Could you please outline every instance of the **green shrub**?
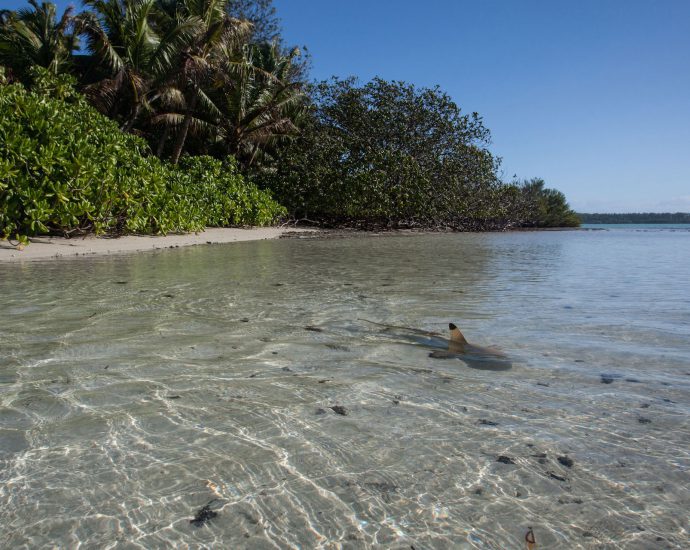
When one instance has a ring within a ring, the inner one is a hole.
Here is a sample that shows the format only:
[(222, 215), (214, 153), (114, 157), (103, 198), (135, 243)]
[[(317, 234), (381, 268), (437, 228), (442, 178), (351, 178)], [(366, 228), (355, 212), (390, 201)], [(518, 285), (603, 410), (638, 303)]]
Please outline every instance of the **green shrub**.
[(542, 228), (555, 227), (576, 227), (580, 225), (580, 220), (576, 213), (570, 208), (563, 193), (554, 189), (546, 188), (544, 180), (539, 178), (533, 178), (517, 184), (522, 196), (523, 213), (521, 226)]
[(539, 187), (523, 187), (517, 182), (504, 184), (499, 177), (500, 159), (495, 158), (488, 149), (490, 134), (478, 113), (465, 114), (440, 88), (420, 88), (401, 82), (388, 82), (377, 78), (361, 87), (356, 81), (335, 79), (312, 86), (310, 112), (299, 136), (277, 152), (276, 169), (259, 175), (261, 185), (272, 190), (295, 218), (332, 226), (448, 228), (458, 230), (493, 230), (520, 227), (548, 227), (577, 225), (578, 221), (560, 192)]
[(206, 217), (206, 226), (270, 225), (277, 219), (286, 215), (285, 209), (273, 200), (269, 192), (258, 189), (255, 185), (247, 183), (239, 171), (237, 163), (233, 157), (227, 157), (223, 162), (208, 156), (197, 156), (193, 157), (184, 157), (180, 160), (179, 169), (184, 172), (189, 182), (186, 192), (188, 198)]
[(498, 162), (487, 149), (489, 133), (476, 113), (464, 114), (448, 95), (437, 89), (417, 88), (408, 84), (377, 79), (359, 87), (354, 80), (333, 80), (312, 87), (311, 116), (297, 138), (279, 152), (276, 171), (261, 175), (261, 183), (272, 190), (295, 218), (305, 218), (329, 225), (343, 225), (397, 227), (449, 227), (459, 229), (494, 228), (500, 205), (495, 204), (495, 190), (501, 186), (496, 174)]
[(0, 237), (26, 240), (26, 236), (44, 233), (70, 234), (74, 232), (117, 233), (161, 233), (202, 230), (206, 225), (267, 225), (285, 212), (267, 193), (244, 181), (231, 160), (222, 163), (209, 158), (189, 159), (179, 168), (147, 155), (147, 145), (142, 139), (120, 131), (116, 123), (101, 115), (79, 96), (70, 92), (66, 82), (59, 81), (52, 86), (43, 78), (38, 78), (40, 93), (27, 91), (19, 84), (0, 85)]

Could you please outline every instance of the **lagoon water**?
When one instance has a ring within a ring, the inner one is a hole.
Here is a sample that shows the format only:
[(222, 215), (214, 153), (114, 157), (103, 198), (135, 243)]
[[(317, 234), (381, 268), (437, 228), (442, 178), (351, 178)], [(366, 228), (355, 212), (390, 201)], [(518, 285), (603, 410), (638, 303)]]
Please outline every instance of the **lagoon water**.
[[(169, 250), (144, 254), (0, 265), (0, 536), (5, 548), (484, 548), (524, 548), (527, 529), (532, 526), (539, 548), (687, 548), (690, 499), (690, 231), (681, 227), (514, 233), (362, 236), (330, 239), (296, 239)], [(457, 358), (436, 359), (424, 345), (368, 321), (443, 332), (453, 320), (473, 343), (499, 347), (512, 361), (512, 369), (498, 372), (470, 368)], [(200, 514), (200, 526), (189, 522), (206, 506), (213, 513)]]

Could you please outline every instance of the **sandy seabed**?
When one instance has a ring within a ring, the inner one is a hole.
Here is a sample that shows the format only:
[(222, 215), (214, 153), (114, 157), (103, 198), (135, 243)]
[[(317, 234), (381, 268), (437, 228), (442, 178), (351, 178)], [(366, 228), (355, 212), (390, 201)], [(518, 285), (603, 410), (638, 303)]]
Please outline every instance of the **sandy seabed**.
[[(295, 231), (295, 229), (278, 227), (266, 227), (264, 228), (207, 228), (204, 232), (158, 236), (146, 236), (132, 235), (115, 238), (90, 236), (73, 238), (53, 237), (40, 237), (32, 238), (30, 244), (20, 251), (6, 241), (0, 241), (0, 262), (16, 262), (75, 256), (105, 255), (147, 251), (159, 249), (208, 244), (215, 244), (273, 239)], [(304, 232), (303, 228), (298, 232)]]

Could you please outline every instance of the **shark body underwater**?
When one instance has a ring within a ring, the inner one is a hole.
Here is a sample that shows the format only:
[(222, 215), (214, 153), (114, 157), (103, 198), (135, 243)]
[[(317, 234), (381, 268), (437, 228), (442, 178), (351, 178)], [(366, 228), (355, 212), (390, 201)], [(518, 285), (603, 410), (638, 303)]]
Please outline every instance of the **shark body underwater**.
[(373, 324), (384, 327), (384, 332), (411, 344), (424, 346), (433, 350), (429, 353), (429, 357), (437, 359), (457, 359), (463, 362), (470, 368), (495, 371), (508, 370), (513, 366), (509, 358), (497, 350), (469, 343), (455, 324), (449, 322), (449, 337), (447, 340), (439, 333), (366, 321)]

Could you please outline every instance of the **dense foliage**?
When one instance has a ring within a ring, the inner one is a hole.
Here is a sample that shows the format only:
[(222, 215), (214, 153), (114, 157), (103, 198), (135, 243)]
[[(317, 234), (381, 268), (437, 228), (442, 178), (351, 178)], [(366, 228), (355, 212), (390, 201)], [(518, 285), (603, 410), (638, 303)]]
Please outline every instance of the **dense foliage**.
[[(0, 192), (0, 231), (3, 237), (20, 239), (24, 236), (48, 232), (71, 233), (75, 231), (157, 233), (200, 230), (207, 226), (246, 225), (265, 225), (271, 223), (285, 212), (267, 193), (244, 181), (232, 160), (224, 163), (209, 157), (191, 158), (176, 167), (147, 154), (147, 144), (138, 137), (121, 132), (116, 123), (98, 113), (73, 91), (63, 77), (51, 87), (55, 81), (44, 76), (37, 79), (37, 91), (28, 92), (19, 84), (0, 86)], [(57, 98), (46, 95), (48, 91), (63, 97)]]
[(569, 206), (563, 193), (557, 190), (546, 188), (544, 180), (537, 178), (521, 182), (519, 186), (521, 195), (520, 215), (520, 225), (524, 227), (548, 228), (555, 227), (575, 227), (580, 225), (580, 218)]
[[(83, 79), (86, 94), (101, 111), (118, 121), (123, 129), (145, 137), (160, 157), (170, 157), (175, 164), (183, 154), (209, 154), (221, 158), (232, 153), (246, 169), (282, 139), (298, 132), (295, 122), (304, 99), (292, 67), (300, 52), (296, 49), (286, 50), (276, 42), (256, 44), (250, 41), (255, 31), (276, 33), (271, 2), (262, 2), (251, 9), (251, 3), (222, 0), (173, 0), (166, 2), (151, 0), (84, 0), (88, 10), (76, 17), (76, 25), (85, 37), (89, 56), (85, 63), (89, 68)], [(233, 18), (228, 13), (253, 16), (254, 23)]]
[[(299, 49), (283, 47), (278, 34), (278, 22), (271, 0), (84, 0), (85, 11), (75, 16), (70, 8), (58, 19), (55, 4), (30, 2), (30, 9), (0, 12), (0, 65), (6, 66), (10, 77), (27, 85), (31, 84), (27, 69), (33, 66), (44, 67), (54, 74), (70, 73), (77, 77), (81, 90), (95, 107), (118, 122), (121, 129), (145, 138), (160, 158), (169, 157), (175, 164), (184, 153), (195, 155), (210, 154), (218, 158), (234, 154), (244, 169), (266, 158), (277, 144), (296, 133), (304, 99), (299, 78), (302, 66)], [(75, 55), (79, 37), (83, 38), (84, 54)], [(242, 21), (234, 16), (250, 17)]]
[(582, 222), (588, 224), (686, 224), (690, 224), (690, 213), (679, 213), (579, 213), (578, 215)]
[(488, 150), (489, 134), (477, 113), (464, 114), (448, 95), (437, 89), (418, 89), (409, 84), (376, 79), (362, 86), (351, 80), (334, 80), (318, 84), (312, 91), (312, 117), (300, 136), (281, 151), (275, 172), (262, 176), (261, 183), (270, 188), (296, 219), (307, 219), (328, 225), (352, 225), (360, 227), (442, 227), (465, 230), (499, 229), (519, 225), (550, 226), (560, 223), (573, 224), (564, 201), (560, 205), (558, 192), (542, 189), (529, 193), (512, 185), (504, 185), (497, 176), (498, 163)]
[(73, 8), (68, 8), (58, 20), (56, 6), (51, 3), (38, 3), (34, 0), (27, 0), (31, 8), (23, 8), (16, 11), (0, 10), (0, 66), (5, 66), (15, 78), (26, 83), (30, 81), (30, 69), (35, 66), (43, 67), (54, 75), (65, 73), (72, 68), (72, 54), (79, 44), (74, 27)]
[[(478, 114), (465, 114), (441, 89), (420, 89), (408, 84), (378, 79), (360, 86), (353, 80), (334, 80), (306, 86), (307, 61), (299, 49), (285, 47), (272, 0), (83, 0), (84, 11), (75, 14), (71, 8), (59, 15), (54, 4), (29, 0), (28, 7), (16, 11), (0, 10), (0, 66), (10, 83), (21, 83), (30, 93), (15, 84), (3, 88), (3, 148), (0, 152), (0, 230), (4, 235), (56, 231), (115, 231), (160, 232), (196, 229), (204, 225), (268, 223), (283, 211), (269, 196), (244, 181), (240, 173), (276, 193), (295, 219), (309, 219), (321, 224), (363, 227), (412, 227), (472, 230), (573, 225), (579, 223), (560, 192), (544, 188), (544, 182), (503, 183), (499, 177), (499, 160), (488, 151), (490, 135)], [(77, 96), (68, 82), (76, 78)], [(11, 113), (14, 101), (23, 108)]]

